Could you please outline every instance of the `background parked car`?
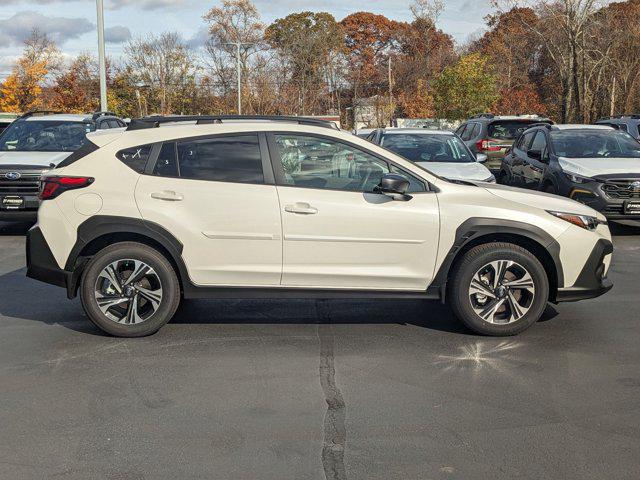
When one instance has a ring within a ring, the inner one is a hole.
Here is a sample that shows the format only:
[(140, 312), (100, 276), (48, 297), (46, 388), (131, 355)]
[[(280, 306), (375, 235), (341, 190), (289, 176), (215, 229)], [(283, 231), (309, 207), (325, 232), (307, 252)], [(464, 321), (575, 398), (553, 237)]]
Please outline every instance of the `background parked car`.
[(366, 139), (396, 153), (437, 175), (452, 180), (465, 180), (495, 182), (495, 177), (483, 164), (487, 159), (486, 155), (480, 154), (474, 155), (459, 137), (453, 132), (439, 130), (386, 128), (373, 131)]
[(604, 213), (609, 219), (640, 219), (640, 143), (628, 134), (608, 126), (584, 125), (552, 125), (540, 124), (523, 133), (503, 162), (500, 177), (502, 183), (537, 189), (571, 198)]
[(108, 112), (100, 112), (84, 115), (49, 112), (32, 112), (19, 117), (0, 135), (0, 220), (9, 220), (30, 221), (35, 220), (39, 203), (37, 198), (40, 175), (62, 162), (85, 145), (87, 132), (125, 127), (125, 122)]
[(488, 158), (486, 166), (494, 173), (500, 170), (501, 162), (508, 150), (521, 133), (535, 123), (553, 123), (551, 120), (535, 115), (498, 116), (488, 113), (475, 116), (461, 125), (456, 132), (474, 154), (485, 154)]
[(596, 122), (597, 125), (603, 125), (612, 127), (628, 133), (636, 139), (640, 140), (640, 114), (636, 114), (632, 115), (621, 115), (610, 117), (604, 117)]

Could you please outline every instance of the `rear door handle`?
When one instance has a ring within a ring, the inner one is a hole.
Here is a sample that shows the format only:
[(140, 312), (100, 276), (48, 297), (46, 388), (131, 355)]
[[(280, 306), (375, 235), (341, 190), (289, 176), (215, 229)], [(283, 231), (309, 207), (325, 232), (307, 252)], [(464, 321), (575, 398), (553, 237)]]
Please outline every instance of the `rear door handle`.
[(285, 205), (285, 211), (289, 213), (304, 215), (313, 215), (318, 213), (318, 210), (307, 203), (299, 203), (301, 202), (291, 205)]
[(151, 194), (151, 198), (159, 200), (176, 202), (184, 200), (184, 196), (174, 191), (163, 191), (161, 192), (155, 192)]

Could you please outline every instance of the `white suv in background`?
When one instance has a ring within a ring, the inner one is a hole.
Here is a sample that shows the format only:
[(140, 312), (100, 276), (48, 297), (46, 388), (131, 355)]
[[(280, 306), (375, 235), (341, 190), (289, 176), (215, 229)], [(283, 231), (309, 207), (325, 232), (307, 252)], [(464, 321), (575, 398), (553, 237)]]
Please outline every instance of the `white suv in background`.
[(419, 165), (432, 173), (450, 180), (465, 181), (469, 180), (496, 183), (496, 178), (483, 163), (487, 161), (487, 156), (483, 154), (474, 154), (456, 134), (450, 131), (409, 128), (387, 128), (374, 130), (367, 139)]
[(88, 135), (89, 142), (62, 166), (43, 176), (40, 189), (41, 205), (37, 225), (27, 235), (28, 276), (66, 288), (69, 299), (79, 292), (86, 313), (97, 326), (113, 335), (132, 337), (153, 334), (172, 318), (182, 298), (214, 297), (221, 298), (327, 298), (340, 297), (440, 299), (449, 303), (458, 317), (474, 331), (489, 335), (515, 335), (539, 320), (548, 302), (572, 301), (600, 296), (613, 286), (606, 278), (613, 248), (605, 217), (584, 205), (551, 195), (485, 184), (456, 184), (437, 177), (401, 157), (321, 121), (294, 117), (158, 117), (132, 121), (128, 130)]

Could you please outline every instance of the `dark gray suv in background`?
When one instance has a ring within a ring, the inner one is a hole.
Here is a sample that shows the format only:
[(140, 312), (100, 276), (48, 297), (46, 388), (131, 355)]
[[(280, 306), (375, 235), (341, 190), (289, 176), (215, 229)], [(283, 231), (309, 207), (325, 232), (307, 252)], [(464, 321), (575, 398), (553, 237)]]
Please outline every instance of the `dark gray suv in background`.
[(523, 133), (503, 160), (500, 175), (501, 183), (540, 190), (568, 197), (599, 211), (612, 220), (640, 220), (640, 143), (628, 134), (607, 126), (585, 125), (559, 125), (537, 124)]
[(603, 125), (612, 127), (628, 133), (636, 139), (640, 140), (640, 114), (635, 114), (631, 115), (620, 115), (609, 117), (603, 117), (595, 123), (598, 125)]
[(485, 154), (488, 159), (485, 165), (495, 174), (500, 170), (502, 160), (507, 152), (521, 133), (532, 125), (538, 123), (554, 123), (550, 120), (538, 115), (495, 116), (489, 113), (485, 113), (474, 116), (459, 127), (456, 132), (474, 154)]

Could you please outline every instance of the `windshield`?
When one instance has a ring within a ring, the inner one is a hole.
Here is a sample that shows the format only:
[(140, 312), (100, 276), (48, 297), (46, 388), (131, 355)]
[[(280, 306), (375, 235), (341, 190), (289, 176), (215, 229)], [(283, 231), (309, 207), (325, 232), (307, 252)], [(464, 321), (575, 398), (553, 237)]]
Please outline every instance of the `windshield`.
[(74, 152), (84, 145), (87, 133), (95, 129), (91, 123), (64, 121), (33, 121), (16, 121), (6, 128), (0, 137), (0, 151), (31, 152)]
[(505, 120), (501, 121), (495, 121), (488, 125), (488, 137), (491, 138), (501, 140), (515, 140), (534, 123), (540, 123), (540, 120), (522, 121), (524, 120)]
[(618, 158), (640, 158), (640, 143), (628, 134), (624, 132), (612, 130), (586, 130), (578, 131), (574, 130), (572, 131), (555, 131), (551, 133), (551, 138), (554, 151), (556, 155), (568, 158), (605, 158), (609, 157)]
[(395, 133), (393, 134), (385, 134), (380, 142), (382, 146), (413, 162), (434, 162), (465, 163), (474, 162), (475, 159), (464, 143), (457, 136), (440, 134), (422, 134), (418, 133), (412, 134), (409, 133), (405, 134)]

